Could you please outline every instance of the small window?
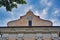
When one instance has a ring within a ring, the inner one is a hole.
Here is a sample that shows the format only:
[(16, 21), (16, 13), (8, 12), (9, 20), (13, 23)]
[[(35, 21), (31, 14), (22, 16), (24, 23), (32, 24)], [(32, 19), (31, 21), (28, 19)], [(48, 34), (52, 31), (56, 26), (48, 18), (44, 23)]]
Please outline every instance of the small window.
[(32, 26), (32, 21), (29, 21), (29, 26)]

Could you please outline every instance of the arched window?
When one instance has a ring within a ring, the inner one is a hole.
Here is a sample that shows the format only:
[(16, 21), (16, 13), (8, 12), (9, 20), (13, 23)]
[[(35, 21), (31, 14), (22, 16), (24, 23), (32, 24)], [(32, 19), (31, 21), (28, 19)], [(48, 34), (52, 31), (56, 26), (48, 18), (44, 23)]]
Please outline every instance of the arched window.
[(32, 26), (32, 22), (33, 21), (29, 20), (28, 25), (31, 26)]

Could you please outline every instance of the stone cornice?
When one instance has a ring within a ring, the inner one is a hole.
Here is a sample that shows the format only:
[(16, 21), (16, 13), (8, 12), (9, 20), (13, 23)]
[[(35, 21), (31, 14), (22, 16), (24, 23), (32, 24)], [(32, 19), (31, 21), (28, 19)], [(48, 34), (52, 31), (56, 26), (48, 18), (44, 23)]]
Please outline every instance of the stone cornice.
[(43, 27), (39, 28), (0, 28), (0, 32), (3, 33), (39, 33), (43, 32), (41, 33), (45, 32), (49, 32), (47, 33), (52, 32), (50, 33), (56, 32), (60, 32), (60, 28), (56, 28), (48, 27), (44, 28), (46, 27), (43, 28)]

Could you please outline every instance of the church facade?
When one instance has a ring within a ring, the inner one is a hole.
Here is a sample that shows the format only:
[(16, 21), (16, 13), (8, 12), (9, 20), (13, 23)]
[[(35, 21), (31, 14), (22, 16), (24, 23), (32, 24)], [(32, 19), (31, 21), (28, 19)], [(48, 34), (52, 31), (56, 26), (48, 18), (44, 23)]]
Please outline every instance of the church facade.
[(38, 16), (34, 15), (32, 11), (29, 10), (26, 15), (20, 17), (20, 19), (8, 22), (7, 25), (7, 27), (1, 28), (0, 29), (0, 40), (60, 40), (60, 27), (53, 27), (53, 23), (51, 21), (42, 19)]
[(52, 26), (53, 24), (51, 21), (42, 19), (38, 16), (34, 15), (32, 11), (29, 10), (26, 14), (26, 15), (20, 17), (20, 19), (8, 22), (7, 25), (8, 26)]

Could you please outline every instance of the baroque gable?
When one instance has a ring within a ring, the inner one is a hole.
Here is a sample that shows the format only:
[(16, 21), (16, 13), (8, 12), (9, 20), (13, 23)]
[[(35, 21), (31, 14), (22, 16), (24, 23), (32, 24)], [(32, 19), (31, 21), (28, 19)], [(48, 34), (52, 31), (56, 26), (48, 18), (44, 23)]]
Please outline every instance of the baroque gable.
[(42, 19), (38, 16), (34, 15), (34, 13), (33, 12), (29, 10), (26, 14), (26, 15), (20, 17), (20, 19), (8, 22), (7, 25), (8, 26), (52, 26), (52, 22), (51, 21)]

